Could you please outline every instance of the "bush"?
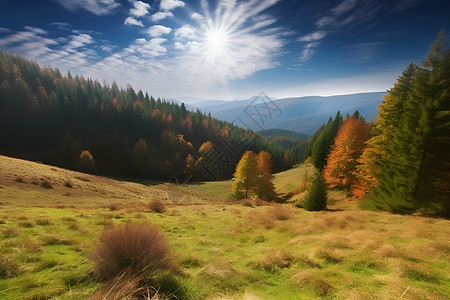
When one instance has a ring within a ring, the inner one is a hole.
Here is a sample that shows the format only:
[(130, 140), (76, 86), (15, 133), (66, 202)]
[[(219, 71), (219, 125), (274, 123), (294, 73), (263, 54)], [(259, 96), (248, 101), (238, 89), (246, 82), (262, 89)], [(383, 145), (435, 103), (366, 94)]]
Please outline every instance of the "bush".
[(157, 227), (148, 223), (124, 223), (116, 226), (102, 233), (99, 239), (99, 244), (95, 250), (93, 255), (96, 265), (96, 269), (98, 274), (101, 278), (106, 280), (111, 279), (118, 275), (128, 271), (137, 276), (149, 279), (155, 278), (158, 272), (165, 270), (176, 271), (176, 267), (172, 261), (170, 250), (168, 243)]
[(154, 199), (148, 204), (148, 208), (152, 211), (159, 213), (162, 213), (166, 211), (166, 208), (164, 203), (159, 199)]
[(324, 180), (321, 174), (317, 174), (314, 178), (312, 184), (308, 190), (308, 194), (302, 204), (303, 208), (309, 211), (315, 211), (324, 210), (327, 205), (327, 194), (326, 192), (327, 188)]
[(42, 179), (41, 186), (41, 187), (47, 189), (51, 189), (53, 188), (51, 184), (48, 180), (44, 179)]

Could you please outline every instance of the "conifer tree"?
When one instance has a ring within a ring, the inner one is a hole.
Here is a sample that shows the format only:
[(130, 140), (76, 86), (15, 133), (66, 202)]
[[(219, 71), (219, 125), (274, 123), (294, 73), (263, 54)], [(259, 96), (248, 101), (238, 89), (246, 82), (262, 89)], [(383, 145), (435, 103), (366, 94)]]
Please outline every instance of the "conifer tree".
[(324, 210), (327, 205), (327, 191), (326, 193), (327, 188), (326, 183), (319, 171), (314, 178), (310, 187), (307, 192), (307, 195), (302, 204), (302, 207), (309, 211), (315, 211)]
[(327, 124), (320, 133), (317, 138), (313, 143), (311, 150), (311, 161), (315, 167), (322, 171), (326, 163), (327, 156), (329, 155), (331, 146), (332, 146), (337, 133), (343, 121), (340, 111), (338, 111), (333, 121), (331, 117)]

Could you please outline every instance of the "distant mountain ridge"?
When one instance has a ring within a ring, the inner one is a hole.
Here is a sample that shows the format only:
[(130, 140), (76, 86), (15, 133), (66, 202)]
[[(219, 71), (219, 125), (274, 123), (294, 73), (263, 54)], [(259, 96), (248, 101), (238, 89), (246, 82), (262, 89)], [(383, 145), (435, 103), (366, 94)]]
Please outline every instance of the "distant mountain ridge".
[[(319, 127), (340, 110), (343, 115), (347, 114), (353, 114), (356, 109), (368, 121), (374, 121), (378, 113), (377, 106), (382, 103), (385, 92), (371, 92), (369, 93), (362, 93), (345, 95), (327, 96), (329, 97), (313, 96), (277, 99), (275, 100), (267, 97), (255, 96), (246, 100), (235, 101), (213, 102), (208, 106), (207, 101), (201, 102), (203, 107), (199, 107), (202, 111), (211, 113), (215, 118), (234, 123), (236, 125), (257, 131), (274, 128), (279, 129), (284, 129), (312, 135)], [(190, 105), (196, 107), (194, 103)]]

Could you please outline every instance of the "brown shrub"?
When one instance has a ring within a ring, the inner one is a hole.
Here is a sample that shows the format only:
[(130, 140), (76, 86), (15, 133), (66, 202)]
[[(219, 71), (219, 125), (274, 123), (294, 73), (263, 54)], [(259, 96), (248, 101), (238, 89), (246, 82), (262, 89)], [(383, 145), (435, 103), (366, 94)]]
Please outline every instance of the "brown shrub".
[(52, 189), (53, 187), (49, 181), (45, 179), (42, 179), (41, 183), (41, 187), (47, 189)]
[(111, 203), (108, 205), (108, 209), (111, 211), (115, 211), (120, 209), (120, 204), (116, 203)]
[(162, 213), (166, 211), (166, 207), (164, 203), (159, 199), (153, 199), (148, 205), (148, 209), (150, 209), (150, 210), (158, 213)]
[(137, 276), (155, 276), (158, 271), (165, 270), (175, 271), (176, 267), (172, 261), (170, 250), (168, 243), (158, 228), (148, 223), (125, 223), (114, 227), (102, 233), (99, 239), (99, 244), (93, 254), (98, 274), (102, 279), (110, 279), (128, 270)]
[(65, 186), (63, 187), (72, 188), (73, 188), (73, 185), (71, 181), (67, 180), (66, 180), (63, 185)]
[(19, 177), (16, 177), (15, 181), (20, 183), (24, 183), (24, 179), (22, 177), (18, 176)]

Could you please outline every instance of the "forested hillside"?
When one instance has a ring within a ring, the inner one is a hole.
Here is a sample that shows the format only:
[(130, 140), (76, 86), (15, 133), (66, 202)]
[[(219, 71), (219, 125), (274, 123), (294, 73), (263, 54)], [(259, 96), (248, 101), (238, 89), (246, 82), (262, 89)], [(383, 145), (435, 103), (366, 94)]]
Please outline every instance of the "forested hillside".
[(126, 89), (120, 88), (115, 82), (111, 85), (80, 76), (72, 76), (69, 72), (65, 77), (58, 69), (42, 68), (37, 64), (20, 57), (0, 52), (0, 152), (7, 155), (39, 161), (68, 168), (111, 175), (164, 179), (169, 178), (175, 174), (185, 172), (193, 173), (200, 179), (212, 179), (229, 178), (234, 171), (235, 165), (245, 150), (252, 150), (256, 152), (263, 150), (269, 151), (272, 155), (275, 170), (282, 170), (284, 152), (279, 147), (268, 142), (259, 135), (252, 132), (213, 118), (198, 111), (188, 111), (184, 105), (180, 105), (153, 98), (140, 90), (136, 92), (129, 84)]

